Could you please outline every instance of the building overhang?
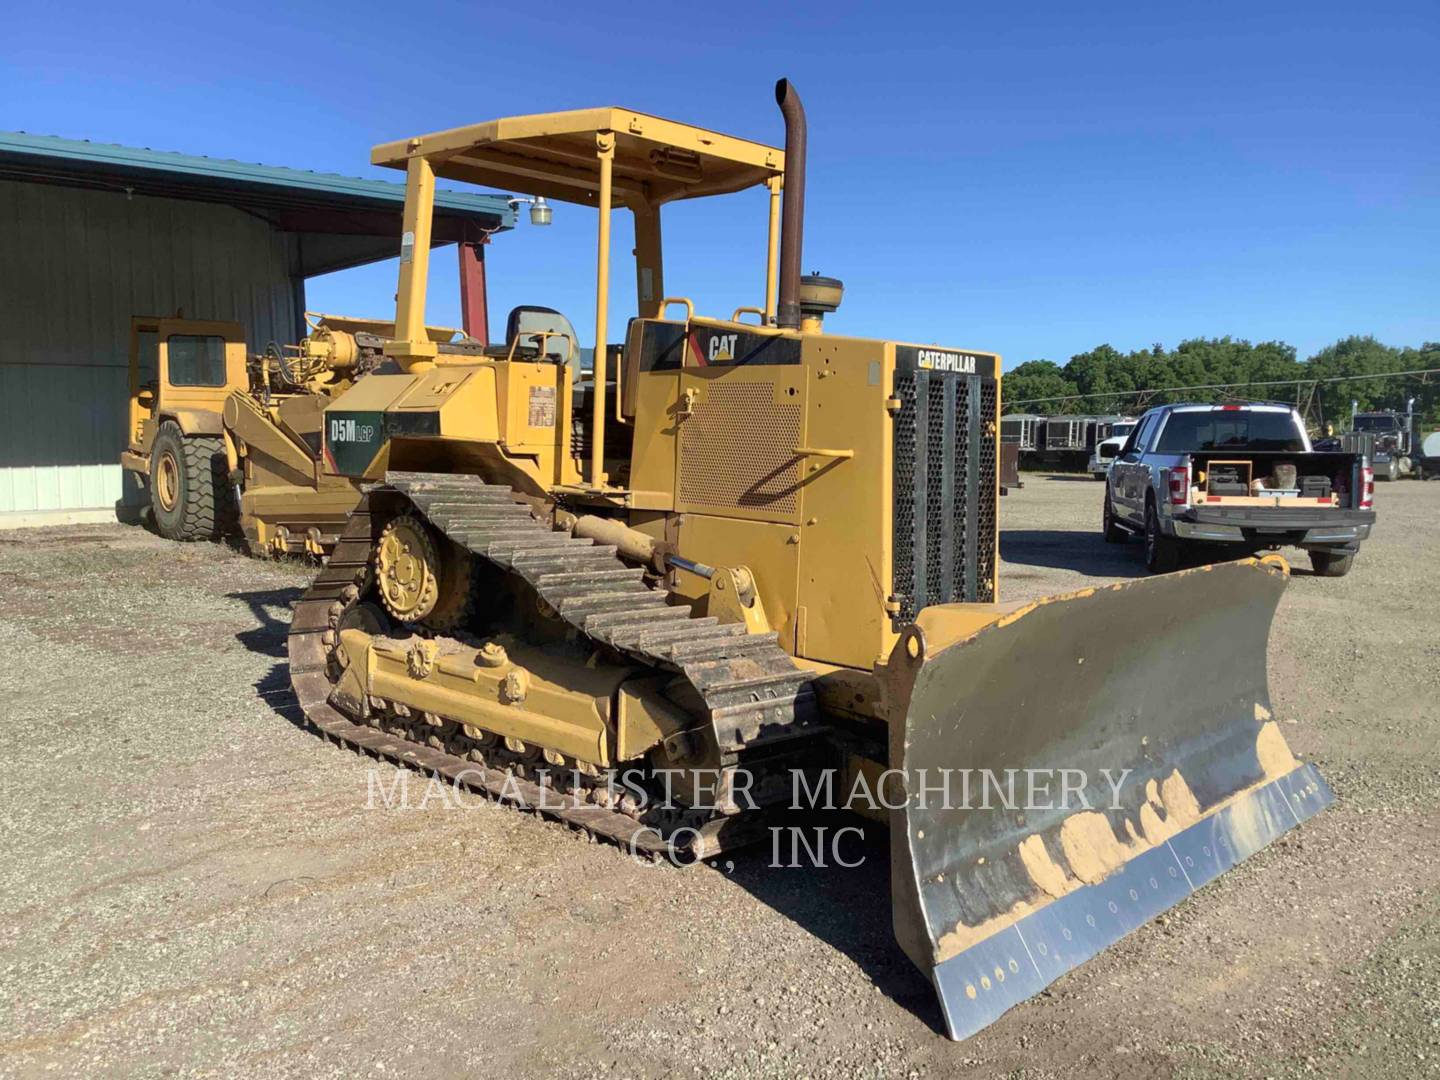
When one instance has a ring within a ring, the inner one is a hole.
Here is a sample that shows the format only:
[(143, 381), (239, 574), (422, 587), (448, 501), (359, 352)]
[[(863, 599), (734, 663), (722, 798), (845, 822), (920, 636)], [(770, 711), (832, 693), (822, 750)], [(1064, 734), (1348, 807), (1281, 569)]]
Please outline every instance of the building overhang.
[[(16, 132), (0, 132), (0, 180), (83, 188), (150, 197), (226, 205), (267, 222), (277, 230), (297, 236), (295, 276), (309, 277), (398, 256), (405, 186), (391, 182)], [(481, 242), (493, 233), (514, 227), (515, 212), (505, 195), (441, 192), (436, 193), (433, 243)]]

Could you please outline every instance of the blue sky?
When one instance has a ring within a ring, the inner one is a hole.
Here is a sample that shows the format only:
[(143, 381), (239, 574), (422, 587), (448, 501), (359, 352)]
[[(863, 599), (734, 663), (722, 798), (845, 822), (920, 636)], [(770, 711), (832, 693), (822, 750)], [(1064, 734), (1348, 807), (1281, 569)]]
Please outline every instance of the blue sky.
[[(1395, 345), (1440, 339), (1440, 6), (1434, 3), (988, 4), (729, 4), (660, 6), (361, 2), (336, 8), (298, 3), (235, 6), (83, 3), (13, 9), (0, 48), (0, 127), (369, 176), (393, 176), (367, 165), (372, 143), (505, 115), (614, 103), (776, 143), (783, 137), (771, 90), (775, 77), (790, 76), (805, 98), (812, 128), (805, 266), (844, 279), (847, 301), (829, 323), (832, 331), (999, 350), (1009, 365), (1041, 357), (1060, 361), (1104, 341), (1124, 350), (1206, 334), (1289, 341), (1304, 355), (1347, 333), (1371, 333)], [(759, 301), (763, 283), (764, 195), (754, 191), (667, 210), (667, 285), (713, 315)], [(587, 342), (593, 319), (594, 212), (560, 205), (549, 230), (522, 224), (489, 249), (492, 324), (514, 303), (544, 303), (569, 313)], [(312, 280), (310, 307), (361, 315), (392, 312), (393, 264)], [(436, 323), (459, 320), (453, 255), (438, 253), (429, 314)], [(614, 311), (633, 310), (632, 278), (618, 272)], [(624, 215), (617, 215), (616, 260), (630, 250)]]

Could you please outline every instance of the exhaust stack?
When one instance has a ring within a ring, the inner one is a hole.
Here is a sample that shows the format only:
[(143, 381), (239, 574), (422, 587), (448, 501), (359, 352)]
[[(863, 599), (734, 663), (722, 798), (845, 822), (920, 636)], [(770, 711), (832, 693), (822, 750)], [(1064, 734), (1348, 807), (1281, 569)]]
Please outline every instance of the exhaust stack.
[(782, 213), (777, 320), (779, 327), (795, 329), (801, 326), (801, 313), (799, 300), (803, 235), (807, 136), (807, 126), (804, 108), (797, 92), (788, 80), (782, 78), (775, 84), (776, 99), (785, 121), (785, 169)]

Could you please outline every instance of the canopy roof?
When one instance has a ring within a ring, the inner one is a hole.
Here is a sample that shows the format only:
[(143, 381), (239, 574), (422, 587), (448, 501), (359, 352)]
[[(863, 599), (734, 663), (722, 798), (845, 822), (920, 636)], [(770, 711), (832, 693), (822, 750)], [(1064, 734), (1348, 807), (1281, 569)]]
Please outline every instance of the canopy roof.
[(613, 197), (618, 205), (646, 202), (656, 205), (674, 200), (739, 191), (784, 174), (784, 152), (778, 148), (616, 107), (607, 107), (500, 119), (380, 145), (371, 152), (373, 164), (404, 169), (411, 155), (426, 156), (439, 177), (585, 205), (596, 205), (599, 180), (596, 138), (608, 132), (614, 134)]

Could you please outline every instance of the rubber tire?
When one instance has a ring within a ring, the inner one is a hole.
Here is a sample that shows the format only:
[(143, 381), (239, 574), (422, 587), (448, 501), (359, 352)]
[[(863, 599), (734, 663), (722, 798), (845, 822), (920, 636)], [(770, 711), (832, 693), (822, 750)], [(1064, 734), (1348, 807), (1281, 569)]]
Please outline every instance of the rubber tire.
[(1107, 478), (1107, 474), (1102, 472), (1092, 473), (1093, 479), (1097, 481), (1105, 481)]
[(1181, 545), (1179, 541), (1160, 532), (1158, 521), (1158, 515), (1153, 500), (1147, 500), (1146, 508), (1144, 541), (1145, 565), (1150, 572), (1158, 574), (1172, 572), (1179, 568), (1181, 560)]
[(1329, 577), (1342, 577), (1348, 574), (1354, 564), (1355, 552), (1336, 552), (1312, 550), (1309, 555), (1313, 572), (1316, 576)]
[(1102, 531), (1105, 542), (1111, 544), (1123, 544), (1129, 539), (1129, 533), (1117, 523), (1114, 514), (1109, 491), (1107, 486), (1102, 512)]
[[(213, 540), (225, 535), (233, 525), (234, 513), (223, 441), (219, 437), (201, 436), (185, 436), (176, 422), (167, 420), (161, 424), (150, 454), (150, 502), (156, 529), (164, 537), (179, 541)], [(171, 456), (177, 467), (179, 495), (174, 507), (167, 510), (157, 496), (157, 474), (162, 458)]]

